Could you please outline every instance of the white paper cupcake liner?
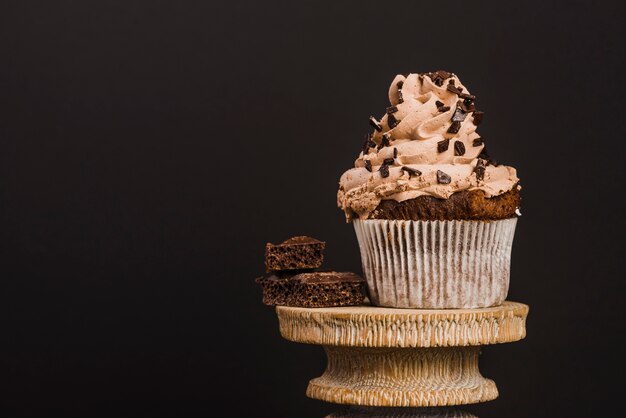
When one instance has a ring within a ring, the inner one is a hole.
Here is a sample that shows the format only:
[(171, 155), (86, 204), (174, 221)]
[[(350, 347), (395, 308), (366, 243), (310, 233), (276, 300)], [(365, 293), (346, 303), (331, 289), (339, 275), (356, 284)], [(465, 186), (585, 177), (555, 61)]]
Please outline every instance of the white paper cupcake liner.
[(359, 244), (364, 274), (368, 284), (370, 299), (373, 305), (402, 308), (442, 309), (487, 307), (500, 305), (506, 298), (509, 286), (511, 249), (517, 218), (495, 221), (417, 221), (391, 220), (357, 220), (353, 221)]

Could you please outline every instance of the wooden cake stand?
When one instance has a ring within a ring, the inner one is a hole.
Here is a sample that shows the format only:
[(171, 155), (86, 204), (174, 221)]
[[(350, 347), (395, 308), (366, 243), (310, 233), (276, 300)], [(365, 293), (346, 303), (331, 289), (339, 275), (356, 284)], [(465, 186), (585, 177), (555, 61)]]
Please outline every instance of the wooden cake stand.
[[(301, 308), (280, 306), (276, 308), (282, 336), (290, 341), (322, 345), (326, 351), (328, 362), (324, 374), (310, 381), (306, 393), (308, 397), (338, 404), (373, 407), (436, 407), (477, 403), (495, 399), (499, 395), (495, 383), (481, 375), (478, 366), (480, 346), (517, 341), (525, 337), (525, 321), (529, 310), (528, 305), (507, 301), (500, 306), (491, 308), (452, 310), (431, 310), (397, 309), (367, 306), (328, 308)], [(350, 416), (357, 416), (363, 408), (355, 408)]]

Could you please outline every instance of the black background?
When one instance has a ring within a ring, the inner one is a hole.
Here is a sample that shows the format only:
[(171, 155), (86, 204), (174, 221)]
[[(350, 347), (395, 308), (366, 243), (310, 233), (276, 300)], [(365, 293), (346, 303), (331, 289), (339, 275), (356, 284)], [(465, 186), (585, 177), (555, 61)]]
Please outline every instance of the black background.
[[(527, 338), (521, 342), (484, 348), (480, 369), (499, 384), (498, 400), (466, 408), (482, 417), (584, 417), (619, 411), (622, 388), (610, 378), (622, 375), (624, 219), (624, 76), (625, 8), (622, 2), (537, 1), (501, 2), (339, 2), (216, 2), (204, 1), (0, 2), (0, 212), (1, 216), (0, 325), (0, 403), (7, 416), (40, 416), (53, 412), (145, 416), (322, 417), (336, 406), (305, 398), (307, 381), (323, 372), (326, 357), (320, 347), (289, 343), (280, 337), (274, 310), (261, 304), (260, 290), (252, 280), (263, 272), (263, 245), (304, 233), (327, 241), (326, 267), (361, 272), (356, 237), (334, 202), (338, 178), (357, 158), (369, 114), (383, 115), (389, 83), (396, 74), (446, 69), (458, 73), (487, 114), (480, 130), (496, 160), (515, 166), (522, 180), (524, 203), (514, 245), (510, 298), (531, 305)], [(134, 400), (123, 409), (109, 400)]]

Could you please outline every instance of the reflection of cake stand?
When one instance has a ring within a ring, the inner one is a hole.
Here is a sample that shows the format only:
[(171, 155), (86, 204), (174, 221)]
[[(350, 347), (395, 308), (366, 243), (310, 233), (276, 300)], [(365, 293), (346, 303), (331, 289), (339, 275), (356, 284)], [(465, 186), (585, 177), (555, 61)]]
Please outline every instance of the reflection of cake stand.
[(525, 337), (525, 321), (528, 311), (528, 305), (508, 301), (498, 307), (474, 309), (434, 310), (397, 309), (367, 306), (311, 309), (280, 306), (276, 308), (282, 336), (290, 341), (322, 345), (327, 353), (328, 363), (323, 375), (310, 381), (306, 392), (308, 397), (338, 404), (377, 407), (434, 407), (477, 403), (495, 399), (499, 395), (495, 383), (481, 375), (478, 366), (479, 346), (516, 341)]

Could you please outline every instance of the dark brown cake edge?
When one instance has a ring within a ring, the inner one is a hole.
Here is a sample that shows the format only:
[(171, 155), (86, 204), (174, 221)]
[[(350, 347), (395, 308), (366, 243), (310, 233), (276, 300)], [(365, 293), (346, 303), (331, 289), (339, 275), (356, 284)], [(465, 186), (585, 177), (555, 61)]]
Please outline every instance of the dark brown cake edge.
[(420, 196), (416, 198), (400, 202), (393, 200), (383, 200), (369, 215), (368, 219), (398, 220), (479, 220), (486, 221), (512, 218), (517, 216), (516, 212), (522, 202), (518, 186), (500, 195), (488, 198), (482, 190), (456, 192), (447, 199), (442, 199), (429, 196)]

